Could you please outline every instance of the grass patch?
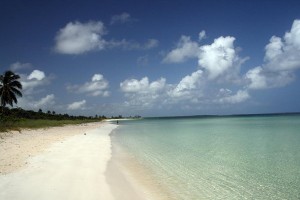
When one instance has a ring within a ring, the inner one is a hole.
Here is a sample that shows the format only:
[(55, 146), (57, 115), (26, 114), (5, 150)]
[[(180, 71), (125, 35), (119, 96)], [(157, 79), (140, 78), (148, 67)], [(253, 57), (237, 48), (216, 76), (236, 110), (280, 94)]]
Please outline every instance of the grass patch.
[(38, 119), (21, 119), (15, 120), (9, 119), (11, 120), (2, 121), (4, 122), (0, 124), (0, 132), (6, 132), (10, 130), (32, 129), (45, 128), (58, 126), (71, 125), (86, 123), (95, 122), (100, 122), (100, 120), (94, 119), (85, 119), (79, 120), (81, 119), (71, 120), (58, 120)]

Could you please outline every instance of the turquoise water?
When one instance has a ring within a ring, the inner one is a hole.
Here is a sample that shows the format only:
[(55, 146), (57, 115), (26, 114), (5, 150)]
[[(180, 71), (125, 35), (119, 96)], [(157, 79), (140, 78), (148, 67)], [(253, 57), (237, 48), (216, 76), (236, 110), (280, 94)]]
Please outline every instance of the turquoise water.
[(300, 199), (300, 115), (278, 116), (199, 118), (150, 119), (122, 122), (120, 127), (113, 135), (113, 143), (118, 145), (136, 159), (140, 165), (150, 171), (155, 183), (166, 191), (169, 199), (187, 200), (210, 199)]

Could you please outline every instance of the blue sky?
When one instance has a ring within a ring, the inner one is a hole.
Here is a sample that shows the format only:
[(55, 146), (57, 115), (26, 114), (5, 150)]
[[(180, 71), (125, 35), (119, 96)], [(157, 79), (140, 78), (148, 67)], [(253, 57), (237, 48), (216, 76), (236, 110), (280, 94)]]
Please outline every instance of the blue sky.
[(300, 112), (300, 80), (300, 5), (299, 1), (241, 1), (235, 0), (191, 1), (115, 1), (111, 0), (101, 1), (31, 1), (5, 0), (0, 2), (0, 72), (10, 69), (21, 75), (24, 97), (19, 99), (18, 106), (27, 109), (54, 110), (58, 113), (64, 113), (90, 115), (131, 115), (154, 116), (183, 115), (294, 112)]

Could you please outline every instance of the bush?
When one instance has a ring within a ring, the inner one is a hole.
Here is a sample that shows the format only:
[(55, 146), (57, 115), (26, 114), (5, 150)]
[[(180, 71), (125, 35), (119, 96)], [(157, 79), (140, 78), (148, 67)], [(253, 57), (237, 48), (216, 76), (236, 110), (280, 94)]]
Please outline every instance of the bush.
[(0, 113), (0, 132), (5, 132), (14, 128), (16, 124), (19, 120), (16, 118), (11, 116), (7, 116), (2, 113)]

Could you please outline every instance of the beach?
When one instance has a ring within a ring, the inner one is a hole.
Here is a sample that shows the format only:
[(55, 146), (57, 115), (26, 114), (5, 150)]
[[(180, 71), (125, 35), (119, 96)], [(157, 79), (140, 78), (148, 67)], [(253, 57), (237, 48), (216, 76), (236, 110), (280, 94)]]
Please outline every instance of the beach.
[(97, 199), (103, 199), (107, 200), (116, 199), (123, 199), (124, 196), (129, 199), (145, 199), (142, 192), (137, 188), (133, 188), (121, 171), (117, 172), (118, 169), (111, 163), (109, 171), (107, 168), (112, 156), (111, 140), (109, 135), (118, 125), (104, 122), (85, 124), (34, 130), (22, 130), (21, 133), (16, 132), (8, 134), (1, 139), (0, 148), (0, 199), (11, 200), (25, 199), (30, 200), (39, 199), (37, 200), (70, 199), (75, 200), (86, 199), (90, 200)]
[(9, 200), (68, 200), (161, 200), (208, 199), (299, 199), (300, 172), (300, 152), (299, 142), (300, 115), (281, 115), (283, 116), (218, 117), (198, 118), (194, 117), (134, 120), (102, 122), (34, 130), (24, 130), (20, 133), (16, 132), (8, 134), (0, 142), (0, 199)]

